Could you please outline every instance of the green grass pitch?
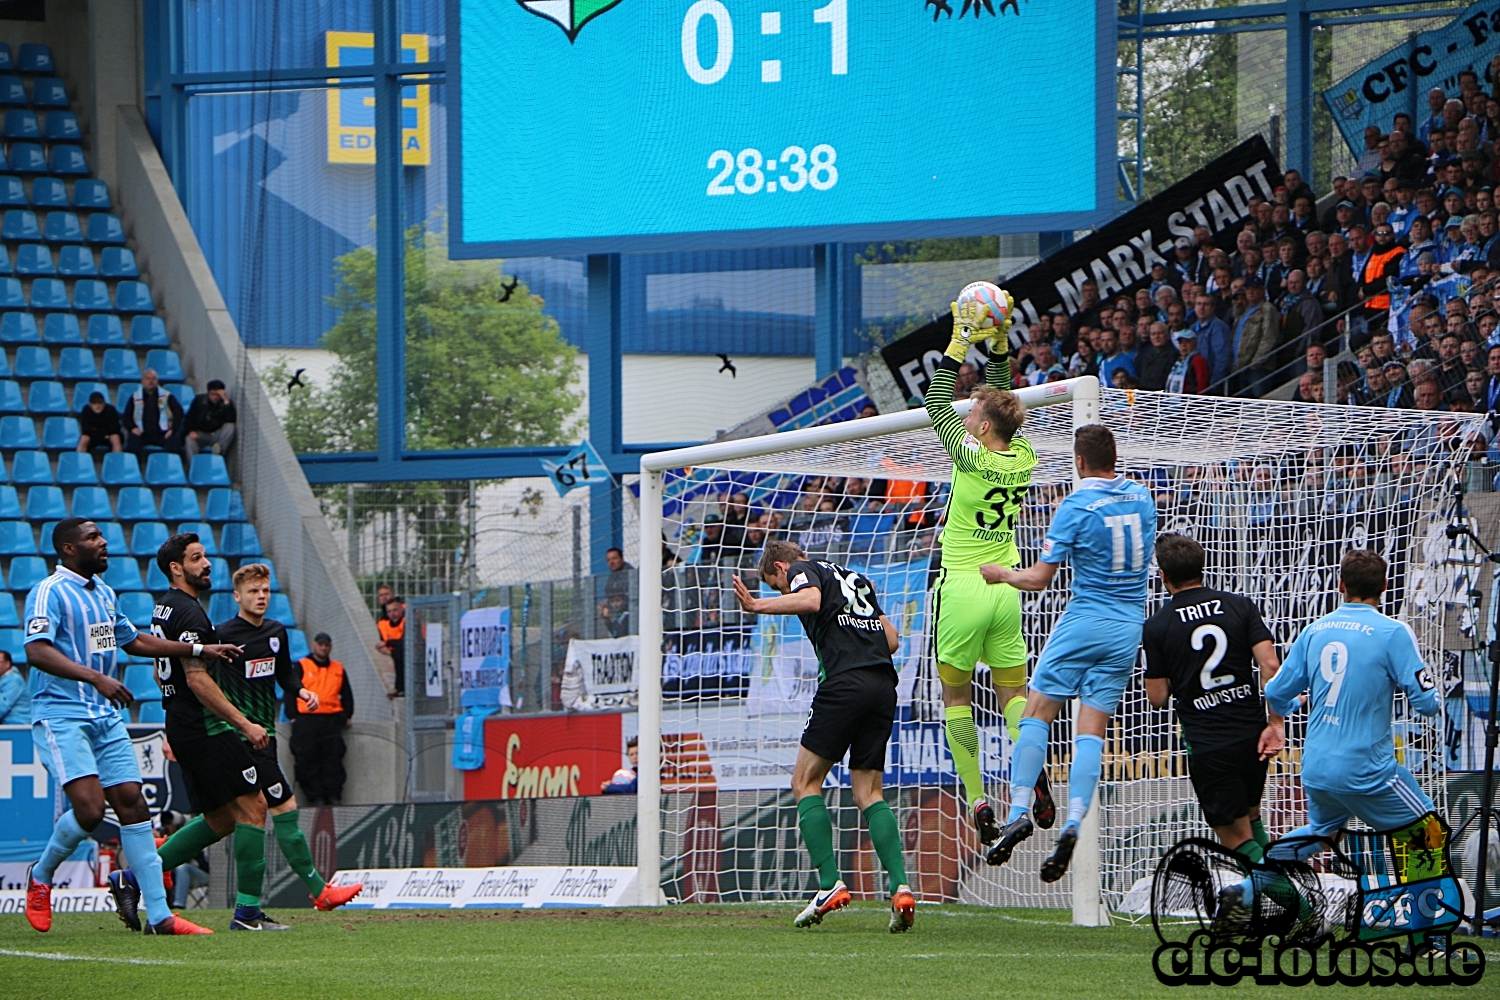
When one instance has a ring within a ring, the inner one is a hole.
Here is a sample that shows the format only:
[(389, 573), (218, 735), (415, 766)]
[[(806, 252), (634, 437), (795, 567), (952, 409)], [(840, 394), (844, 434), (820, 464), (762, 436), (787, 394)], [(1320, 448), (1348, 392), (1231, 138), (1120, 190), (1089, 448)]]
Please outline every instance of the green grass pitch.
[[(131, 934), (111, 915), (58, 915), (51, 933), (36, 934), (20, 915), (0, 918), (0, 997), (61, 999), (118, 997), (211, 1000), (246, 997), (419, 1000), (426, 997), (583, 998), (787, 998), (870, 1000), (977, 998), (1070, 1000), (1243, 995), (1266, 998), (1347, 993), (1342, 987), (1265, 988), (1248, 981), (1233, 989), (1163, 987), (1149, 967), (1156, 937), (1146, 927), (1074, 928), (1064, 912), (921, 905), (913, 932), (891, 936), (885, 907), (863, 902), (806, 931), (791, 927), (794, 906), (707, 906), (592, 911), (375, 911), (343, 912), (280, 911), (275, 914), (296, 926), (290, 933), (227, 933), (227, 911), (193, 911), (190, 916), (219, 932), (210, 938), (150, 939)], [(1431, 996), (1434, 987), (1382, 988), (1382, 997)], [(1469, 996), (1487, 995), (1500, 974), (1493, 967)], [(1488, 962), (1500, 963), (1500, 948), (1486, 941)]]

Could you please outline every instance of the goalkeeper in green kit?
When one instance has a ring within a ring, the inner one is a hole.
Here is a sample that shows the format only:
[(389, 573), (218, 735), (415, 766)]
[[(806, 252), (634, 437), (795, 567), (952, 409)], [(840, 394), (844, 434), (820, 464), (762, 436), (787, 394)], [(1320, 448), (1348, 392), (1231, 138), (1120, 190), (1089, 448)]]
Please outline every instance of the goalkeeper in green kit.
[[(1015, 522), (1029, 488), (1037, 457), (1030, 443), (1018, 433), (1025, 419), (1025, 407), (1011, 391), (1010, 362), (1001, 345), (986, 368), (986, 384), (972, 391), (973, 407), (961, 418), (952, 401), (958, 371), (973, 345), (990, 338), (1005, 345), (1010, 313), (995, 325), (987, 307), (978, 301), (953, 302), (953, 337), (925, 393), (925, 404), (934, 428), (953, 462), (952, 487), (941, 538), (942, 568), (935, 588), (937, 665), (945, 709), (946, 737), (979, 840), (987, 846), (1000, 836), (995, 811), (985, 796), (979, 761), (979, 741), (973, 713), (972, 676), (977, 661), (987, 664), (1013, 746), (1027, 695), (1027, 647), (1022, 633), (1020, 595), (1012, 586), (987, 584), (978, 569), (988, 562), (1013, 568), (1020, 560), (1014, 537)], [(1037, 782), (1033, 814), (1038, 826), (1051, 828), (1057, 814), (1044, 768)]]

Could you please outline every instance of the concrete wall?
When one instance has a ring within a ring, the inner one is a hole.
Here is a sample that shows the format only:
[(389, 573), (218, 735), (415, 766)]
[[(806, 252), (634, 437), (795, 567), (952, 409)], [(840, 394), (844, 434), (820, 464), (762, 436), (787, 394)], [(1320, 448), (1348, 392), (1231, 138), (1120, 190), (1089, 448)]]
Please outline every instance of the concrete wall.
[(391, 682), (389, 661), (370, 649), (378, 632), (250, 362), (141, 115), (134, 105), (121, 105), (116, 112), (118, 199), (126, 230), (191, 382), (199, 387), (210, 378), (223, 378), (239, 410), (239, 435), (229, 457), (232, 474), (243, 490), (247, 509), (291, 599), (300, 624), (310, 632), (327, 631), (334, 640), (334, 655), (346, 665), (355, 695), (357, 727), (350, 731), (347, 765), (351, 776), (344, 798), (350, 802), (390, 802), (404, 795), (404, 727), (387, 695)]

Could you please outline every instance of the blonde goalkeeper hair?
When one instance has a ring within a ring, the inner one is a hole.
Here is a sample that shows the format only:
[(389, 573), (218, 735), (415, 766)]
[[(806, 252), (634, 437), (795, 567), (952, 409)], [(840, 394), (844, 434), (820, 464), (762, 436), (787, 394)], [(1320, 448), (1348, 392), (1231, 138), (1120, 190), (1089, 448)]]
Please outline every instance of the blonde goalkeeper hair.
[(982, 419), (988, 420), (994, 433), (1008, 442), (1022, 426), (1026, 417), (1026, 409), (1015, 393), (987, 385), (979, 385), (971, 391), (971, 398)]

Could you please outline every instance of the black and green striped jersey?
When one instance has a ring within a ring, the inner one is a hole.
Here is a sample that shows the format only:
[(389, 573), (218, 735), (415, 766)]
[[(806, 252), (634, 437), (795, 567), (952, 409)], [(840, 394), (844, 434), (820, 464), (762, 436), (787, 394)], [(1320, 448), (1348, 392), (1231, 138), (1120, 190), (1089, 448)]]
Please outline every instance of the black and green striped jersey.
[[(156, 679), (162, 691), (168, 739), (175, 744), (236, 730), (212, 713), (200, 703), (188, 685), (181, 657), (162, 657), (155, 661)], [(209, 619), (198, 600), (185, 592), (172, 587), (154, 605), (150, 632), (155, 635), (171, 640), (208, 645), (220, 642)], [(206, 660), (207, 673), (217, 681), (217, 663)]]
[(294, 697), (301, 686), (300, 675), (291, 658), (286, 628), (278, 621), (266, 617), (258, 626), (237, 615), (217, 625), (219, 641), (242, 647), (244, 651), (236, 663), (220, 666), (217, 679), (227, 698), (251, 721), (274, 733), (279, 704), (283, 696), (277, 692), (278, 685)]
[[(959, 363), (945, 357), (935, 372), (925, 393), (925, 404), (936, 432), (953, 462), (952, 487), (941, 539), (943, 567), (949, 570), (973, 570), (989, 562), (1012, 568), (1020, 561), (1014, 534), (1015, 522), (1030, 486), (1032, 471), (1039, 460), (1029, 442), (1018, 433), (1011, 439), (1009, 452), (992, 452), (968, 433), (952, 402)], [(986, 374), (987, 384), (1010, 391), (1009, 359), (1002, 354), (989, 364)]]

